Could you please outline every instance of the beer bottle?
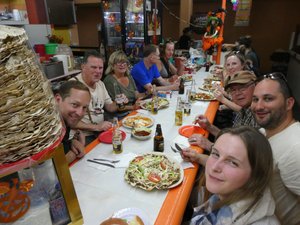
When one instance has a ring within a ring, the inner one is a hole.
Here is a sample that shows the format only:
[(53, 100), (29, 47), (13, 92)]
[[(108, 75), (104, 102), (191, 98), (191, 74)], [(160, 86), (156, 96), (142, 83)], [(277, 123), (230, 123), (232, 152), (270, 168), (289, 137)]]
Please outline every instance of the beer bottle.
[(120, 129), (119, 131), (118, 118), (116, 117), (114, 117), (113, 122), (113, 132), (112, 139), (113, 151), (115, 154), (119, 154), (122, 153), (123, 149), (122, 148), (122, 135)]
[(184, 94), (184, 80), (182, 77), (180, 80), (179, 90), (179, 94)]
[(183, 115), (183, 109), (181, 99), (179, 96), (177, 99), (177, 105), (175, 113), (175, 124), (176, 126), (180, 126), (182, 125)]
[(154, 138), (154, 145), (153, 150), (156, 152), (163, 152), (164, 150), (164, 140), (161, 127), (161, 124), (157, 124), (156, 129), (155, 135)]

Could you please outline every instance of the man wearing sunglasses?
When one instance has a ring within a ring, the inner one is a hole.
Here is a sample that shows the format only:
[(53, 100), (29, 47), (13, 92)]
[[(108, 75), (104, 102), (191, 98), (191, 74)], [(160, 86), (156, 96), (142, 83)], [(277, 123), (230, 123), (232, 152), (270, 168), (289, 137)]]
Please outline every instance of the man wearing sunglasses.
[(251, 108), (258, 124), (264, 129), (265, 134), (271, 145), (275, 164), (274, 173), (271, 185), (272, 192), (276, 202), (276, 213), (282, 224), (286, 224), (293, 225), (300, 224), (300, 138), (300, 123), (294, 119), (293, 108), (295, 105), (295, 100), (288, 85), (284, 75), (280, 73), (272, 73), (263, 76), (258, 80), (254, 91)]

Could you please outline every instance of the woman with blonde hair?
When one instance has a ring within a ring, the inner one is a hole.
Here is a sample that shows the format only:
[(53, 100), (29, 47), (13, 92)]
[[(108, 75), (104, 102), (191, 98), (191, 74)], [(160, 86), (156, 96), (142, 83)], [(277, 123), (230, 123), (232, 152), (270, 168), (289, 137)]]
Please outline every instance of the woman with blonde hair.
[(272, 151), (269, 143), (265, 136), (252, 127), (244, 126), (224, 129), (218, 134), (217, 139), (211, 150), (210, 156), (202, 157), (200, 160), (205, 161), (205, 171), (206, 187), (209, 192), (213, 194), (208, 201), (198, 207), (194, 208), (194, 213), (189, 225), (215, 225), (230, 224), (249, 225), (247, 224), (257, 225), (261, 224), (268, 225), (276, 225), (280, 224), (274, 214), (275, 210), (275, 203), (268, 187), (273, 173), (273, 160)]
[(116, 99), (117, 95), (124, 94), (128, 98), (128, 102), (126, 105), (119, 107), (117, 115), (119, 117), (123, 117), (129, 113), (129, 111), (134, 110), (139, 108), (139, 99), (146, 95), (138, 92), (134, 81), (129, 71), (129, 62), (124, 52), (120, 50), (117, 51), (113, 52), (109, 58), (108, 65), (107, 70), (106, 68), (105, 74), (104, 83), (108, 92), (112, 99)]

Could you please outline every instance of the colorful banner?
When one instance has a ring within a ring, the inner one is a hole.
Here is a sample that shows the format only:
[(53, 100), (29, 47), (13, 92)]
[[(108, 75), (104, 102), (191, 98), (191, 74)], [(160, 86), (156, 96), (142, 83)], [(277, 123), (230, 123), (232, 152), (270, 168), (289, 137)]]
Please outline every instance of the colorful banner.
[(252, 4), (252, 0), (240, 0), (238, 4), (238, 8), (236, 12), (235, 23), (234, 25), (237, 26), (248, 26), (250, 21), (250, 15)]

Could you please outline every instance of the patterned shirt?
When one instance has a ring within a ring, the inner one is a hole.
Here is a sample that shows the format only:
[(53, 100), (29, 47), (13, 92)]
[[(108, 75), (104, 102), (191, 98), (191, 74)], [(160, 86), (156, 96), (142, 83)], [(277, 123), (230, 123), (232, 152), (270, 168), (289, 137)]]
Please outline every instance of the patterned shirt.
[(259, 126), (256, 121), (250, 108), (250, 107), (246, 109), (242, 108), (244, 109), (239, 110), (241, 111), (235, 113), (235, 117), (233, 123), (233, 127), (236, 127), (244, 125), (245, 126), (250, 126), (255, 128), (259, 128)]

